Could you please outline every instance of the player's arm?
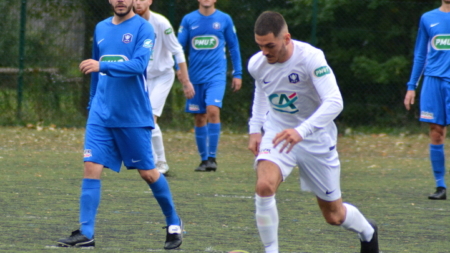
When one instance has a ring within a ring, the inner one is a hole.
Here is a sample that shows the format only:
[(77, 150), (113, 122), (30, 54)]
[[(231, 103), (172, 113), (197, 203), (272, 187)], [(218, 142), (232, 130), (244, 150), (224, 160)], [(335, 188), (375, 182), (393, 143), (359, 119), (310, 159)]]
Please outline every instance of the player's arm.
[(141, 26), (137, 35), (136, 46), (132, 56), (128, 61), (118, 62), (100, 62), (100, 72), (107, 74), (108, 76), (117, 77), (130, 77), (138, 75), (142, 75), (146, 70), (150, 57), (151, 53), (153, 49), (153, 44), (155, 40), (153, 29), (149, 23), (145, 21)]
[(258, 155), (261, 141), (262, 137), (262, 128), (266, 118), (266, 115), (269, 109), (268, 102), (263, 90), (258, 85), (257, 81), (255, 81), (255, 88), (253, 104), (252, 109), (252, 116), (249, 121), (249, 139), (248, 148), (255, 156)]
[(409, 110), (412, 104), (414, 104), (416, 94), (415, 90), (418, 85), (420, 78), (423, 73), (425, 65), (428, 49), (428, 45), (429, 37), (426, 31), (426, 26), (424, 25), (423, 16), (420, 21), (419, 28), (416, 40), (414, 55), (414, 61), (410, 79), (407, 85), (407, 90), (404, 101), (405, 109)]
[(162, 36), (162, 42), (168, 49), (172, 54), (174, 56), (177, 68), (176, 68), (178, 80), (181, 82), (183, 90), (185, 97), (189, 99), (193, 97), (195, 93), (192, 83), (190, 81), (185, 57), (183, 49), (178, 40), (174, 34), (173, 29), (168, 20), (165, 23), (164, 33)]
[(313, 57), (307, 67), (311, 78), (320, 98), (322, 102), (316, 111), (306, 120), (299, 126), (295, 128), (295, 129), (303, 139), (310, 135), (316, 131), (325, 127), (337, 117), (343, 109), (343, 102), (341, 94), (338, 87), (336, 79), (332, 70), (328, 65), (322, 52), (321, 51)]
[(224, 32), (224, 35), (228, 49), (230, 53), (231, 58), (233, 67), (233, 73), (232, 88), (235, 92), (241, 89), (242, 83), (242, 68), (240, 50), (238, 39), (235, 27), (231, 18), (228, 15), (228, 22)]
[[(87, 108), (89, 111), (91, 103), (96, 93), (96, 90), (99, 78), (98, 75), (98, 71), (96, 72), (92, 72), (91, 75), (90, 92), (90, 96)], [(90, 60), (97, 61), (98, 63), (99, 55), (99, 51), (96, 39), (96, 34), (94, 31), (94, 35), (92, 49), (92, 59), (88, 59)], [(83, 71), (84, 66), (82, 66), (86, 61), (85, 59), (80, 65), (80, 71), (85, 74), (88, 74), (84, 72)]]
[(189, 29), (190, 29), (186, 16), (183, 18), (178, 31), (178, 41), (179, 43), (182, 47), (185, 53), (186, 52), (187, 54), (188, 50), (189, 42), (190, 38), (189, 33)]

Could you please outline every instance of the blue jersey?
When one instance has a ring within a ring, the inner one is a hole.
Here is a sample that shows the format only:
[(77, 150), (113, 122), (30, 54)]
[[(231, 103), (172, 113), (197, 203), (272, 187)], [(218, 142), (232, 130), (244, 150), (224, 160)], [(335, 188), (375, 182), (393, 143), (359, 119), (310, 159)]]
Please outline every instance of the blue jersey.
[(438, 77), (450, 82), (450, 15), (439, 10), (438, 8), (422, 15), (419, 26), (419, 29), (416, 41), (414, 56), (414, 61), (413, 68), (410, 80), (407, 84), (409, 90), (413, 90), (417, 87), (419, 79), (422, 74), (426, 76)]
[(87, 123), (108, 127), (154, 127), (153, 116), (146, 88), (146, 71), (155, 38), (154, 31), (150, 23), (137, 15), (117, 25), (112, 23), (112, 17), (105, 20), (97, 24), (94, 35), (93, 42), (93, 59), (99, 61), (100, 65), (100, 73), (91, 73), (90, 104), (90, 109)]
[(229, 15), (218, 10), (208, 16), (204, 16), (197, 10), (186, 15), (183, 19), (179, 28), (178, 39), (185, 51), (189, 51), (189, 76), (193, 84), (201, 84), (209, 82), (221, 81), (225, 83), (226, 79), (227, 64), (225, 46), (227, 46), (230, 53), (234, 69), (233, 73), (233, 77), (242, 78), (242, 67), (238, 40), (232, 19)]

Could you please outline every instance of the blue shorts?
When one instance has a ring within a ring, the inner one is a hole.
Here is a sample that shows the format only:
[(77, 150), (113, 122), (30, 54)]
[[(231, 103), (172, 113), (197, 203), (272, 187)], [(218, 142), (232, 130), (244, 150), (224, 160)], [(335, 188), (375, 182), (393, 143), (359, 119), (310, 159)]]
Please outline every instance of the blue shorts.
[(440, 78), (428, 76), (425, 76), (421, 92), (420, 101), (420, 121), (430, 123), (434, 123), (440, 125), (445, 126), (450, 124), (450, 82), (444, 80)]
[(186, 102), (185, 111), (189, 113), (202, 114), (206, 114), (206, 107), (211, 105), (216, 106), (220, 108), (222, 107), (222, 101), (224, 96), (226, 84), (221, 81), (214, 81), (216, 82), (211, 82), (203, 84), (193, 85), (195, 90), (195, 95), (192, 99), (188, 99)]
[(151, 145), (151, 128), (111, 128), (88, 124), (86, 128), (84, 150), (84, 162), (92, 162), (103, 165), (108, 168), (119, 173), (123, 161), (127, 169), (134, 169), (147, 170), (155, 168)]

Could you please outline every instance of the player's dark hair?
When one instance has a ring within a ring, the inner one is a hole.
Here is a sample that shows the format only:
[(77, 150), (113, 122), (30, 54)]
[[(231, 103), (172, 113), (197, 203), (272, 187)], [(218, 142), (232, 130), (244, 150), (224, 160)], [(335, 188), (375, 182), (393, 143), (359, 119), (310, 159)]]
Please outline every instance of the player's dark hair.
[(270, 33), (273, 33), (274, 37), (278, 37), (278, 36), (282, 30), (286, 27), (287, 29), (287, 24), (285, 20), (281, 14), (277, 12), (270, 11), (266, 11), (261, 14), (260, 15), (256, 21), (254, 29), (254, 33), (257, 35), (262, 36), (266, 35)]

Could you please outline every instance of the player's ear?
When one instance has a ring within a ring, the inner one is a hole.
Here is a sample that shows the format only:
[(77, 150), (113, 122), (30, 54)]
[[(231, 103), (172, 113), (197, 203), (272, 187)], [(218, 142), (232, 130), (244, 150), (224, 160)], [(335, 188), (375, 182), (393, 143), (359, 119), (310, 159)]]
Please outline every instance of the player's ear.
[(285, 45), (288, 45), (289, 44), (291, 40), (291, 36), (290, 33), (285, 33), (283, 37), (283, 38)]

